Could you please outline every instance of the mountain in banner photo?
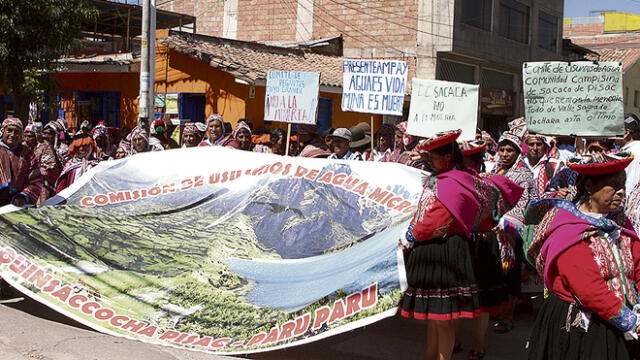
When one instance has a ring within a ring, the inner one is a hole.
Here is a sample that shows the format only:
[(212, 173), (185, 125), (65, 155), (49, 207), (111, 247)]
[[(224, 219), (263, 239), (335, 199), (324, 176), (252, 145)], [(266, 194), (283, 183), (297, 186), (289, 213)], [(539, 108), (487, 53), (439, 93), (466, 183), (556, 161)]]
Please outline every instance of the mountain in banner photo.
[[(388, 209), (362, 198), (360, 195), (336, 186), (294, 178), (283, 178), (257, 189), (251, 195), (251, 199), (243, 212), (252, 218), (256, 235), (261, 244), (275, 250), (284, 258), (300, 258), (322, 254), (332, 249), (338, 248), (359, 241), (392, 224), (392, 217)], [(350, 168), (345, 165), (326, 166), (317, 178), (329, 171), (350, 175)]]

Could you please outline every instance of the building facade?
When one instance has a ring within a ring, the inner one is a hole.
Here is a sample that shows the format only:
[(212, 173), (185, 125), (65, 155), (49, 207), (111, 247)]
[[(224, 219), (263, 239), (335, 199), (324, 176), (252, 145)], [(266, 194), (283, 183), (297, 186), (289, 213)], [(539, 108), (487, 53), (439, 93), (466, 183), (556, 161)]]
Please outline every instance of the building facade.
[(288, 0), (275, 2), (270, 0), (237, 0), (215, 1), (193, 0), (175, 0), (160, 3), (163, 9), (195, 16), (198, 33), (213, 36), (283, 45), (309, 42), (342, 35), (344, 39), (344, 57), (351, 58), (399, 59), (407, 61), (415, 77), (481, 84), (480, 126), (492, 130), (504, 129), (508, 120), (523, 114), (521, 78), (522, 63), (527, 61), (562, 60), (562, 35), (563, 1), (545, 0), (395, 0), (360, 2), (349, 0)]

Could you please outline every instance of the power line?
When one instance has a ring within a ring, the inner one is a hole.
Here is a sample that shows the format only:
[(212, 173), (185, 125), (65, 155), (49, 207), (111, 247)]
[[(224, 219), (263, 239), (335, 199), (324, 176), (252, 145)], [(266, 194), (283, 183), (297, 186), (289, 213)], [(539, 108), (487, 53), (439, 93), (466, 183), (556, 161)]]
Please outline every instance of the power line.
[[(320, 6), (316, 5), (313, 7), (316, 8), (316, 7), (327, 15), (334, 19), (340, 23), (346, 26), (352, 26), (339, 18)], [(385, 46), (401, 54), (403, 58), (406, 57), (418, 57), (418, 55), (409, 53), (395, 47), (391, 46)], [(377, 39), (365, 33), (354, 27), (354, 31), (358, 32), (363, 36), (371, 40), (375, 43), (381, 42), (382, 40)], [(349, 37), (358, 42), (367, 46), (373, 46), (370, 44), (368, 44), (357, 38), (347, 33), (344, 33), (345, 36)], [(332, 24), (328, 21), (324, 19), (320, 16), (317, 18), (329, 26), (335, 26)], [(300, 4), (301, 7), (313, 15), (315, 13), (305, 6)]]

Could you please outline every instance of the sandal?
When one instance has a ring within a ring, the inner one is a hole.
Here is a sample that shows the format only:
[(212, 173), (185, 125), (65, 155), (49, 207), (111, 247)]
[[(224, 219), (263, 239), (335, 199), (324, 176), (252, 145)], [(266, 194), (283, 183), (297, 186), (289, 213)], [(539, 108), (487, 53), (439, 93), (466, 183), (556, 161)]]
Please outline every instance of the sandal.
[(494, 333), (501, 334), (507, 333), (513, 329), (514, 325), (514, 324), (512, 320), (508, 321), (497, 321), (497, 322), (493, 324), (492, 328)]
[(486, 352), (482, 351), (471, 350), (469, 353), (468, 358), (468, 360), (482, 360), (484, 357)]

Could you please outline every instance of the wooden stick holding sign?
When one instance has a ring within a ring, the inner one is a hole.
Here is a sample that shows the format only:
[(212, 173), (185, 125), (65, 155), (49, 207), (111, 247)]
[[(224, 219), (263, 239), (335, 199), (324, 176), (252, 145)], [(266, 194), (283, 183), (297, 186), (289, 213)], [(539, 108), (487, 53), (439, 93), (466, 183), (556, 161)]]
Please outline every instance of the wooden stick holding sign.
[(318, 111), (318, 99), (319, 91), (320, 73), (314, 72), (270, 71), (267, 77), (264, 119), (266, 121), (284, 122), (288, 124), (285, 155), (289, 155), (291, 128), (291, 123), (300, 124), (315, 125)]
[(371, 147), (370, 160), (373, 160), (374, 154), (374, 116), (372, 115), (370, 116), (371, 128)]
[(286, 141), (285, 156), (288, 156), (289, 154), (290, 143), (291, 133), (291, 123), (289, 123), (288, 126), (287, 130)]

